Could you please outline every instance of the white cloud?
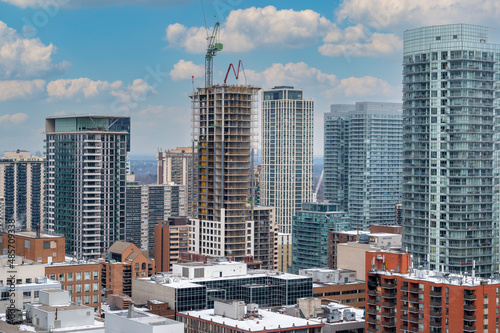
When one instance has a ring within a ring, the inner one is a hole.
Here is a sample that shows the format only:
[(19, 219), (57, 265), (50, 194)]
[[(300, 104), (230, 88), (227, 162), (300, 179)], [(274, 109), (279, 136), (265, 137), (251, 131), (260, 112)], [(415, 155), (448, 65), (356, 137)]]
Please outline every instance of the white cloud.
[(337, 13), (339, 21), (362, 22), (367, 25), (376, 29), (391, 28), (405, 29), (428, 25), (455, 23), (459, 22), (470, 23), (485, 24), (485, 22), (496, 25), (500, 14), (500, 2), (493, 0), (441, 0), (441, 1), (429, 0), (344, 0), (340, 5)]
[[(259, 48), (299, 48), (316, 44), (321, 36), (325, 34), (336, 25), (313, 10), (296, 11), (292, 10), (277, 10), (273, 5), (262, 8), (252, 8), (234, 10), (230, 12), (221, 28), (220, 37), (224, 45), (224, 50), (230, 52), (244, 52)], [(204, 27), (193, 27), (189, 28), (177, 23), (168, 26), (166, 30), (166, 39), (170, 46), (183, 48), (190, 53), (204, 53), (206, 48), (206, 32)]]
[[(277, 10), (273, 5), (262, 8), (254, 8), (240, 9), (231, 11), (221, 26), (220, 39), (224, 46), (224, 51), (233, 52), (246, 52), (263, 48), (286, 49), (302, 48), (316, 45), (322, 41), (326, 44), (321, 45), (318, 50), (322, 55), (331, 56), (374, 56), (386, 55), (401, 49), (401, 42), (395, 35), (374, 32), (360, 24), (341, 29), (336, 24), (312, 10), (295, 11), (291, 10)], [(204, 53), (207, 47), (206, 42), (207, 34), (204, 27), (187, 27), (178, 23), (168, 25), (166, 32), (166, 39), (171, 47), (182, 48), (191, 53)]]
[(79, 78), (77, 79), (61, 79), (49, 82), (47, 86), (47, 91), (49, 98), (54, 99), (86, 98), (94, 97), (98, 95), (102, 92), (109, 92), (118, 89), (122, 87), (122, 81), (116, 81), (111, 83), (106, 81), (94, 81), (88, 78)]
[(125, 111), (136, 108), (138, 105), (138, 103), (144, 101), (146, 97), (152, 94), (156, 94), (158, 92), (146, 82), (141, 79), (134, 80), (132, 85), (127, 86), (125, 89), (112, 91), (110, 94), (116, 98), (115, 103), (112, 105), (116, 108), (120, 110)]
[(385, 101), (388, 97), (400, 102), (400, 94), (401, 88), (399, 87), (392, 86), (386, 81), (372, 76), (358, 77), (353, 77), (342, 79), (336, 86), (326, 90), (322, 93), (327, 97), (341, 96), (349, 98), (373, 98), (377, 99), (381, 96)]
[(321, 72), (319, 69), (309, 66), (303, 62), (298, 63), (289, 63), (285, 65), (278, 63), (273, 64), (262, 72), (256, 72), (252, 70), (246, 70), (247, 81), (251, 84), (260, 84), (264, 87), (270, 87), (278, 85), (298, 85), (312, 87), (321, 87), (325, 88), (336, 84), (338, 81), (335, 75)]
[(190, 79), (194, 76), (198, 78), (199, 77), (204, 77), (205, 69), (203, 65), (197, 65), (190, 61), (186, 61), (181, 59), (174, 65), (172, 70), (170, 71), (170, 75), (173, 81), (176, 81)]
[(278, 85), (291, 85), (298, 88), (302, 88), (309, 92), (318, 92), (320, 96), (345, 101), (354, 101), (360, 98), (365, 99), (370, 97), (377, 99), (382, 98), (387, 100), (387, 98), (398, 100), (400, 95), (400, 87), (394, 87), (384, 80), (370, 76), (360, 77), (361, 78), (352, 77), (340, 79), (333, 74), (325, 73), (318, 69), (310, 66), (303, 62), (298, 63), (289, 63), (285, 65), (277, 63), (261, 72), (256, 72), (252, 70), (247, 70), (246, 73), (248, 79), (248, 83), (255, 85), (260, 85), (266, 89)]
[(0, 124), (4, 123), (7, 124), (11, 123), (14, 124), (19, 124), (25, 121), (28, 117), (28, 115), (24, 113), (16, 113), (11, 115), (9, 114), (1, 115), (0, 118)]
[(393, 53), (402, 49), (402, 41), (396, 35), (388, 33), (381, 33), (377, 32), (373, 33), (362, 24), (349, 27), (342, 31), (332, 31), (324, 37), (325, 44), (320, 46), (318, 50), (323, 56), (343, 56), (347, 58), (351, 57), (366, 56), (379, 56)]
[(30, 81), (16, 80), (8, 80), (6, 81), (0, 81), (0, 101), (5, 101), (13, 99), (24, 99), (31, 98), (43, 92), (45, 88), (45, 80), (34, 80)]
[(52, 56), (55, 53), (56, 49), (52, 44), (44, 45), (39, 38), (30, 39), (26, 38), (19, 34), (13, 29), (8, 27), (4, 22), (0, 21), (0, 78), (10, 79), (15, 78), (38, 77), (52, 73), (62, 71), (68, 67), (70, 63), (64, 62), (57, 64), (53, 63)]
[(28, 8), (26, 7), (37, 8), (51, 6), (57, 8), (93, 7), (98, 7), (118, 5), (136, 5), (159, 6), (173, 6), (185, 4), (187, 0), (105, 0), (107, 1), (99, 0), (0, 0), (2, 2), (8, 3), (23, 8)]

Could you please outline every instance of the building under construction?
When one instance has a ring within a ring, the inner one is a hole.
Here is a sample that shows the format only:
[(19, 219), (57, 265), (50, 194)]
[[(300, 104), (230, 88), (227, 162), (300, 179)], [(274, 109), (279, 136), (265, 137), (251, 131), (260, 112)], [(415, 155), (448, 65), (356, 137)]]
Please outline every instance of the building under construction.
[(193, 141), (196, 149), (194, 171), (194, 183), (197, 206), (197, 216), (191, 221), (190, 234), (190, 251), (203, 255), (231, 257), (238, 261), (245, 261), (254, 256), (254, 224), (252, 214), (253, 199), (252, 182), (252, 154), (253, 144), (256, 140), (256, 132), (258, 117), (258, 93), (261, 88), (248, 85), (229, 85), (224, 84), (197, 89), (191, 96), (192, 104)]

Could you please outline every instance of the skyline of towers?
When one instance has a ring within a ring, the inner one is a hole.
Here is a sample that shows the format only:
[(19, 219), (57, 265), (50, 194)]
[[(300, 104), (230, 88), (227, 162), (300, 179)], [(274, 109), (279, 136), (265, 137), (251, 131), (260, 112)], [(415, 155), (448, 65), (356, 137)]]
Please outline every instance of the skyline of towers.
[(413, 256), (415, 263), (428, 263), (428, 268), (454, 273), (471, 272), (474, 264), (477, 275), (489, 277), (494, 272), (498, 272), (499, 196), (498, 186), (499, 162), (498, 146), (499, 133), (496, 118), (498, 105), (494, 101), (498, 93), (500, 44), (492, 44), (494, 37), (494, 29), (464, 23), (413, 29), (404, 31), (403, 79), (404, 143), (403, 167), (404, 171), (402, 216), (403, 220), (403, 244)]
[(394, 205), (401, 201), (402, 163), (402, 103), (372, 102), (357, 102), (353, 104), (331, 104), (331, 111), (324, 114), (324, 199), (334, 203), (339, 203), (340, 210), (350, 213), (351, 227), (369, 231), (369, 224), (394, 224)]
[(66, 253), (81, 258), (99, 258), (116, 240), (124, 240), (125, 234), (126, 157), (130, 147), (130, 118), (117, 116), (94, 116), (83, 115), (73, 116), (47, 117), (45, 126), (46, 138), (46, 230), (62, 234), (66, 237)]

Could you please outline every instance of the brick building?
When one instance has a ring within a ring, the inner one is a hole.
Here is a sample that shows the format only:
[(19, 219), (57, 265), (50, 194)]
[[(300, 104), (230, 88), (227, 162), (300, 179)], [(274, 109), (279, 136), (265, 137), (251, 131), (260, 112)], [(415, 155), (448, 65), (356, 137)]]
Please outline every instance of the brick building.
[(365, 327), (367, 332), (427, 332), (431, 333), (446, 332), (498, 332), (500, 316), (500, 282), (496, 280), (479, 278), (475, 277), (475, 272), (465, 275), (458, 275), (412, 268), (412, 255), (406, 253), (366, 252), (366, 322)]
[[(50, 279), (59, 281), (61, 284), (61, 288), (69, 292), (72, 302), (89, 306), (94, 308), (94, 310), (100, 312), (101, 308), (101, 264), (96, 262), (85, 263), (87, 262), (72, 261), (72, 262), (55, 263), (45, 267), (45, 275)], [(64, 249), (64, 240), (62, 243), (62, 249)]]
[(188, 219), (185, 217), (172, 217), (165, 221), (160, 221), (155, 227), (154, 258), (155, 256), (156, 271), (161, 272), (169, 272), (172, 268), (172, 264), (178, 262), (180, 253), (188, 251), (188, 236), (189, 232)]
[(38, 231), (25, 231), (21, 232), (15, 232), (14, 243), (9, 243), (9, 233), (2, 233), (2, 245), (3, 249), (8, 248), (9, 244), (15, 247), (15, 255), (20, 256), (33, 261), (41, 263), (50, 263), (65, 262), (65, 238), (60, 235), (41, 233)]
[(123, 294), (131, 296), (132, 288), (132, 278), (147, 277), (155, 273), (155, 264), (153, 260), (149, 260), (147, 256), (134, 244), (126, 242), (118, 241), (113, 244), (107, 251), (105, 260), (102, 264), (102, 270), (101, 281), (106, 290), (106, 294)]

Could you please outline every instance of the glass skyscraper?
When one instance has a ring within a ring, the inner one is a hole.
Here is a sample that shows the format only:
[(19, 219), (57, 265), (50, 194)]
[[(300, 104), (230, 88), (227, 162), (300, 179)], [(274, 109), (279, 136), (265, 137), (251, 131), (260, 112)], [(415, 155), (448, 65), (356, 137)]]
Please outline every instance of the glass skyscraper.
[(99, 258), (116, 241), (125, 239), (126, 172), (126, 158), (130, 148), (130, 118), (117, 116), (62, 116), (46, 118), (46, 184), (45, 188), (46, 198), (46, 230), (63, 234), (66, 239), (66, 254), (80, 258), (92, 259)]
[(331, 112), (325, 114), (324, 169), (324, 199), (339, 204), (340, 210), (349, 212), (352, 227), (368, 230), (370, 224), (394, 224), (395, 219), (394, 210), (395, 204), (401, 201), (402, 149), (402, 105), (398, 103), (372, 102), (359, 102), (354, 105), (331, 105)]
[(403, 197), (403, 244), (413, 255), (415, 261), (431, 269), (441, 269), (451, 273), (470, 272), (475, 264), (476, 275), (489, 276), (498, 269), (498, 187), (495, 183), (498, 164), (498, 155), (496, 118), (498, 105), (496, 100), (500, 54), (500, 45), (491, 43), (494, 39), (494, 30), (486, 27), (462, 24), (427, 27), (404, 31), (403, 83), (404, 116)]
[(348, 231), (350, 226), (349, 215), (345, 212), (339, 210), (339, 204), (321, 203), (302, 203), (302, 209), (297, 211), (294, 217), (293, 223), (292, 244), (292, 273), (297, 273), (301, 269), (316, 267), (328, 267), (328, 238), (329, 232), (338, 231)]

